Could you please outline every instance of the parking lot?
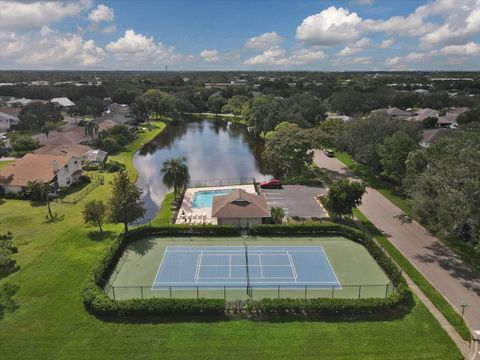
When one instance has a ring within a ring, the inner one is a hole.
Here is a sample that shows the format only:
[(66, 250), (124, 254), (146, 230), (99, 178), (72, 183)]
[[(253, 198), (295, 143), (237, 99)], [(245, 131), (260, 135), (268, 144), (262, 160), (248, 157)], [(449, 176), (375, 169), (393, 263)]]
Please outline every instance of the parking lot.
[(283, 209), (287, 217), (297, 216), (305, 218), (318, 217), (324, 217), (326, 215), (315, 198), (316, 195), (324, 194), (326, 193), (326, 189), (322, 187), (318, 187), (298, 185), (285, 185), (280, 189), (261, 189), (265, 195), (269, 207), (279, 207)]

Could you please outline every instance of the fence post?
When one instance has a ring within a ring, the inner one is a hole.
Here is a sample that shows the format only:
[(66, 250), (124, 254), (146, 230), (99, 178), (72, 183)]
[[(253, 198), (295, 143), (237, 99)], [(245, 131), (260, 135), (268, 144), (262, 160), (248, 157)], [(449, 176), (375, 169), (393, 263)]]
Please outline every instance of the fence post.
[(335, 288), (332, 284), (332, 300), (334, 297), (334, 292)]
[(144, 299), (143, 290), (143, 286), (140, 286), (141, 294), (142, 301)]
[(390, 283), (387, 283), (386, 286), (385, 294), (385, 298), (387, 298), (388, 294), (388, 290), (389, 286)]
[(277, 299), (278, 298), (280, 298), (280, 285), (278, 285)]
[(116, 300), (115, 292), (115, 288), (113, 285), (112, 288), (113, 299)]
[(169, 291), (170, 299), (172, 299), (172, 290), (170, 285), (169, 287)]
[(361, 289), (362, 285), (359, 285), (358, 299), (359, 298), (360, 300), (361, 294)]
[(307, 291), (308, 285), (305, 285), (305, 300), (307, 300)]
[(197, 300), (198, 298), (199, 300), (199, 288), (197, 284), (196, 289)]
[(224, 300), (226, 303), (226, 286), (224, 286)]

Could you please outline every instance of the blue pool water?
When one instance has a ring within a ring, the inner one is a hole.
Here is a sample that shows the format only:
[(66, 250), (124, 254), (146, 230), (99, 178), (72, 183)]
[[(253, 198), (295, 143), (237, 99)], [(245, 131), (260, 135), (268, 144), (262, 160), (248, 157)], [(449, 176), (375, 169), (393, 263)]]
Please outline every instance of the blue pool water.
[(226, 195), (230, 193), (236, 189), (226, 189), (224, 190), (216, 190), (200, 191), (195, 193), (193, 199), (192, 204), (192, 208), (201, 208), (212, 207), (213, 201), (213, 197), (217, 196)]

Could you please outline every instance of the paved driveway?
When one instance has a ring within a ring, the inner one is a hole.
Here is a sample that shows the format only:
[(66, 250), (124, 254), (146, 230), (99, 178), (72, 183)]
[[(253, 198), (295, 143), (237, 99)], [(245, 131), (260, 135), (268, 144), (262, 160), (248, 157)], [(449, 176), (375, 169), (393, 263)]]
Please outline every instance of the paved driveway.
[[(466, 266), (459, 257), (418, 223), (414, 221), (410, 224), (402, 224), (396, 216), (402, 214), (401, 210), (375, 189), (368, 187), (362, 201), (360, 210), (377, 228), (381, 230), (400, 251), (438, 290), (450, 303), (454, 309), (458, 310), (461, 303), (466, 302), (469, 306), (465, 313), (465, 317), (472, 329), (480, 329), (480, 275)], [(350, 178), (350, 173), (339, 160), (326, 157), (323, 152), (316, 150), (314, 159), (319, 167), (327, 170), (338, 178)]]
[(282, 189), (261, 189), (265, 195), (269, 207), (281, 207), (287, 216), (297, 216), (305, 218), (318, 217), (322, 217), (326, 215), (315, 198), (316, 195), (325, 194), (327, 190), (323, 187), (317, 187), (298, 185), (284, 185)]

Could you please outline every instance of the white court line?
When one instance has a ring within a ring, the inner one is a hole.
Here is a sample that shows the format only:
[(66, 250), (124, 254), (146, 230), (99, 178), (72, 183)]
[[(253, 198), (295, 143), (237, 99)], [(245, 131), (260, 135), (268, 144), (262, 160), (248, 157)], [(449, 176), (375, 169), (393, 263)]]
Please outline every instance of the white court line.
[(263, 272), (263, 268), (261, 260), (261, 254), (257, 254), (259, 263), (261, 278), (264, 278)]
[(197, 284), (198, 282), (199, 276), (201, 264), (201, 262), (203, 255), (203, 251), (200, 251), (200, 253), (197, 257), (197, 263), (195, 277)]
[[(210, 265), (209, 264), (205, 265), (200, 265), (200, 267), (229, 267), (227, 266), (234, 267), (245, 267), (245, 264), (239, 265), (234, 264), (230, 265), (218, 265), (214, 264)], [(273, 265), (269, 264), (257, 265), (250, 265), (249, 263), (249, 267), (287, 267), (291, 267), (291, 265)]]
[(323, 246), (322, 249), (324, 256), (327, 261), (329, 266), (330, 266), (330, 268), (334, 275), (338, 285), (339, 285), (342, 290), (342, 288), (340, 282), (334, 270), (332, 265), (331, 264), (327, 255), (323, 249)]
[(289, 251), (286, 252), (290, 263), (291, 267), (295, 280), (296, 283), (297, 281), (297, 275), (295, 267)]
[(162, 265), (166, 255), (168, 252), (169, 247), (167, 246), (165, 249), (162, 259), (157, 270), (157, 272), (155, 276), (154, 280), (152, 284), (151, 290), (154, 290), (154, 287)]

